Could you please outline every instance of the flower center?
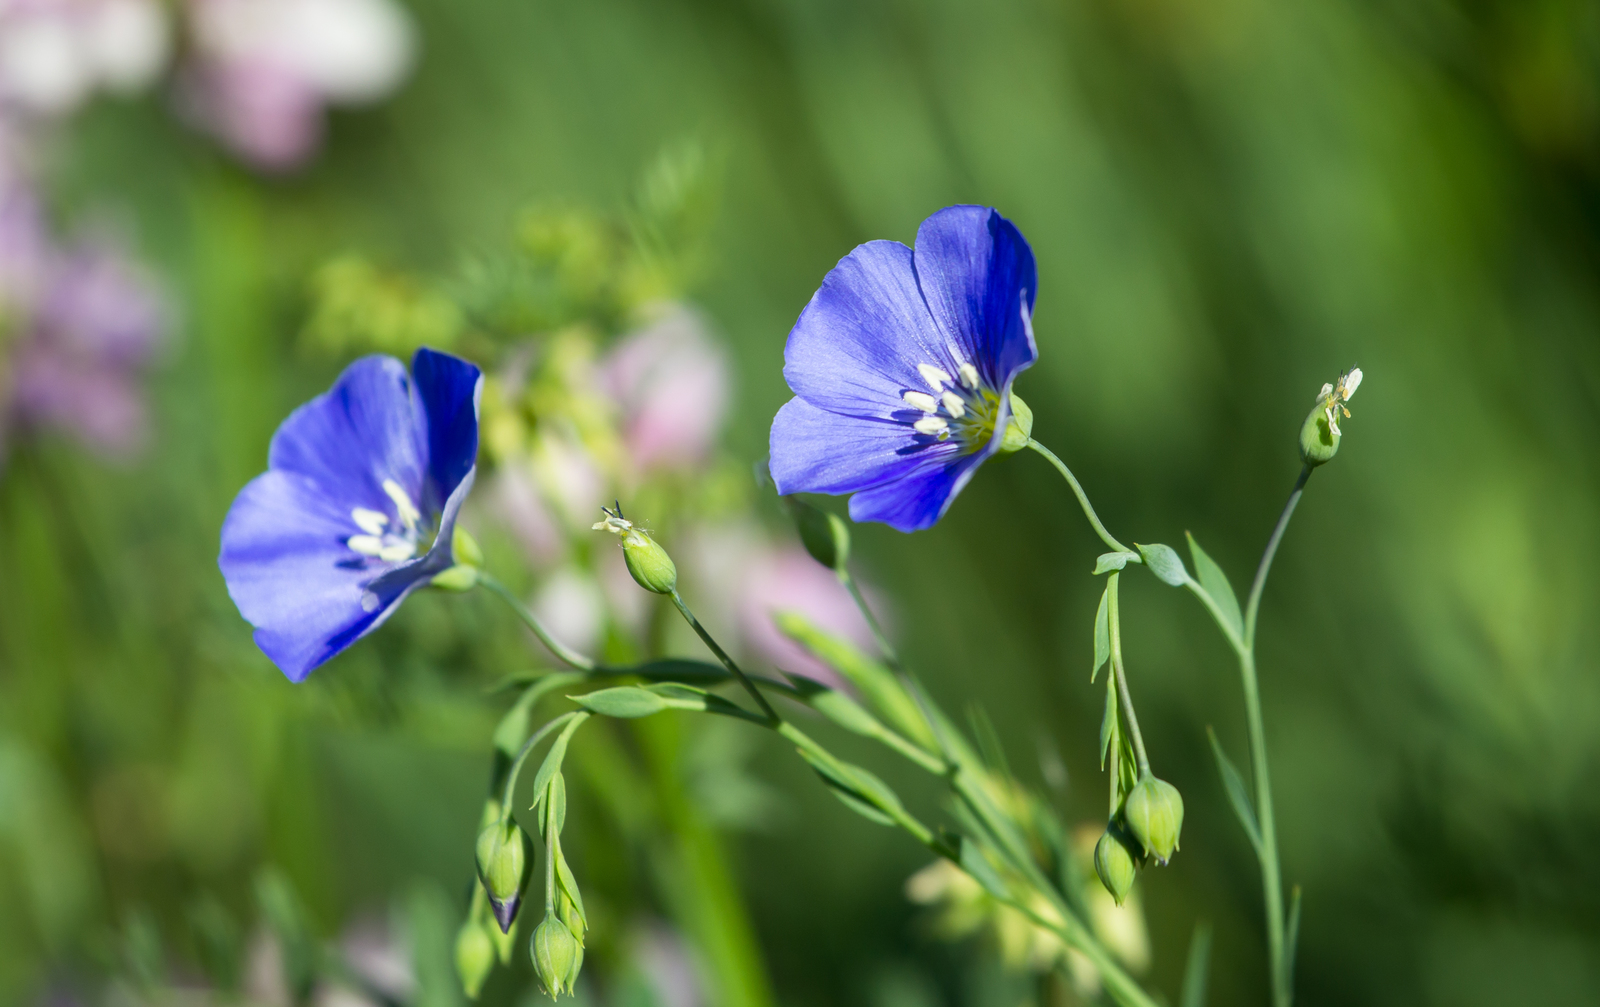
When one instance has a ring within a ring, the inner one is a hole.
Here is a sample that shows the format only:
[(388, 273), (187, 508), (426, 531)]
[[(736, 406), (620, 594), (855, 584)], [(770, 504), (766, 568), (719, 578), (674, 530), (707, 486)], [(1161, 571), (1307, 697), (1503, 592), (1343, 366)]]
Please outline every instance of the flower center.
[(943, 442), (954, 438), (969, 450), (977, 450), (992, 436), (999, 413), (999, 395), (984, 386), (974, 365), (964, 362), (958, 366), (958, 379), (941, 368), (927, 363), (918, 365), (918, 371), (932, 390), (932, 394), (909, 389), (901, 395), (906, 403), (924, 414), (911, 424), (916, 433)]
[(376, 558), (385, 562), (398, 563), (416, 556), (420, 535), (421, 513), (401, 486), (392, 479), (383, 481), (382, 487), (395, 506), (395, 519), (382, 512), (361, 507), (354, 508), (350, 516), (361, 533), (347, 537), (346, 544), (351, 550), (363, 556)]

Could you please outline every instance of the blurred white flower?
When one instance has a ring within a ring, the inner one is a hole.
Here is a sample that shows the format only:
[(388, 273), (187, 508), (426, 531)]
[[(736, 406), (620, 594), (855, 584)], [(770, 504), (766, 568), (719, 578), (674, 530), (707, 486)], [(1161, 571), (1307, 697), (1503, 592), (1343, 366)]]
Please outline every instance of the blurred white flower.
[(530, 455), (532, 472), (544, 497), (571, 530), (588, 530), (605, 500), (605, 477), (596, 461), (577, 439), (542, 426), (535, 439)]
[(551, 574), (540, 587), (529, 606), (557, 640), (580, 651), (593, 652), (599, 643), (605, 624), (606, 598), (594, 577), (577, 567), (565, 566)]
[(0, 4), (0, 106), (34, 117), (56, 117), (69, 113), (99, 87), (123, 94), (150, 84), (165, 65), (170, 45), (163, 7), (155, 0), (3, 0)]
[(687, 308), (674, 305), (662, 319), (622, 339), (606, 356), (599, 370), (600, 387), (620, 405), (624, 440), (635, 465), (641, 470), (693, 465), (703, 460), (712, 448), (726, 410), (729, 385), (728, 365), (721, 348), (711, 337), (701, 316)]
[(391, 0), (189, 0), (197, 62), (186, 80), (185, 95), (190, 114), (246, 161), (266, 170), (285, 170), (302, 164), (315, 150), (322, 137), (324, 106), (367, 104), (387, 96), (402, 82), (412, 65), (415, 47), (414, 29), (405, 11)]

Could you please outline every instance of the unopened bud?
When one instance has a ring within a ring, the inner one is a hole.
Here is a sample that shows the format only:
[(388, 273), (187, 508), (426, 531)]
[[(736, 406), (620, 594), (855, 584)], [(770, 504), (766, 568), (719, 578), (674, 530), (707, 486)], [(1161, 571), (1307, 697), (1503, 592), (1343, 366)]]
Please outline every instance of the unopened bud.
[(628, 570), (641, 587), (658, 594), (670, 594), (675, 590), (677, 574), (675, 565), (665, 550), (646, 532), (623, 517), (619, 505), (614, 511), (602, 507), (605, 519), (593, 525), (593, 529), (609, 531), (619, 536)]
[(452, 538), (452, 553), (457, 563), (475, 567), (481, 567), (483, 563), (483, 551), (472, 535), (458, 523), (453, 529)]
[(581, 948), (565, 924), (554, 913), (548, 913), (530, 938), (530, 951), (535, 969), (547, 993), (554, 999), (564, 992), (571, 995), (581, 963)]
[(509, 931), (517, 912), (527, 871), (531, 863), (530, 841), (521, 828), (508, 818), (503, 822), (492, 822), (481, 830), (476, 845), (477, 869), (495, 918), (503, 933)]
[(1002, 438), (999, 454), (1013, 453), (1026, 447), (1030, 440), (1033, 423), (1033, 414), (1031, 408), (1018, 396), (1013, 392), (1010, 396), (1010, 406), (1011, 416)]
[(1093, 858), (1095, 870), (1103, 885), (1120, 906), (1131, 890), (1136, 877), (1135, 852), (1129, 849), (1128, 841), (1118, 826), (1112, 824), (1102, 835), (1096, 845)]
[(1148, 775), (1129, 793), (1124, 805), (1123, 816), (1133, 836), (1149, 854), (1165, 865), (1178, 847), (1183, 818), (1183, 802), (1179, 791), (1171, 784)]
[(478, 579), (478, 569), (474, 566), (463, 564), (457, 564), (446, 569), (433, 576), (430, 582), (433, 587), (451, 591), (466, 591), (476, 586)]
[(851, 542), (849, 529), (844, 520), (834, 513), (822, 510), (797, 497), (790, 496), (785, 500), (794, 519), (804, 548), (817, 562), (837, 572), (842, 571), (847, 564)]
[(485, 931), (476, 914), (472, 914), (462, 926), (457, 936), (455, 948), (455, 960), (458, 976), (468, 997), (475, 1000), (492, 970), (496, 957), (494, 944), (490, 935)]
[(1325, 384), (1318, 394), (1316, 404), (1304, 422), (1300, 434), (1300, 453), (1307, 467), (1315, 467), (1329, 461), (1338, 451), (1341, 438), (1340, 417), (1349, 418), (1350, 412), (1345, 405), (1358, 389), (1363, 377), (1361, 368), (1353, 368), (1339, 376), (1337, 383)]

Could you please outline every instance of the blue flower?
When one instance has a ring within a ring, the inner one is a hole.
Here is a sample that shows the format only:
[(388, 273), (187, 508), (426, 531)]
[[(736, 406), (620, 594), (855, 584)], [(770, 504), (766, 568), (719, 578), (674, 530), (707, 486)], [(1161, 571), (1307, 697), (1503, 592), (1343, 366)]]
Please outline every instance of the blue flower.
[(268, 471), (251, 481), (237, 497), (223, 525), (219, 564), (234, 603), (255, 629), (255, 642), (293, 682), (299, 680), (386, 620), (410, 591), (455, 564), (451, 542), (459, 509), (474, 481), (478, 438), (478, 403), (483, 381), (478, 367), (452, 356), (421, 348), (414, 356), (412, 376), (394, 357), (370, 356), (348, 366), (330, 391), (301, 406), (277, 429), (269, 448)]
[(907, 533), (935, 524), (981, 463), (999, 449), (1009, 420), (1011, 382), (1038, 356), (1030, 324), (1037, 283), (1033, 253), (1017, 228), (992, 208), (962, 205), (945, 208), (921, 223), (914, 249), (884, 239), (860, 245), (829, 272), (787, 339), (784, 376), (796, 396), (777, 413), (770, 435), (770, 469), (779, 492), (853, 493), (848, 510), (855, 521), (881, 521)]

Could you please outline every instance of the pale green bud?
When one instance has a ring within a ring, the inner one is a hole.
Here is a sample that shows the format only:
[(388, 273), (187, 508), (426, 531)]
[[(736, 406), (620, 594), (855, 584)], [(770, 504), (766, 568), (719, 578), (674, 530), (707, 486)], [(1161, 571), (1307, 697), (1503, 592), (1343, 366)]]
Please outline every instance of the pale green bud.
[(1129, 849), (1128, 841), (1117, 826), (1111, 825), (1102, 835), (1096, 845), (1093, 858), (1096, 874), (1119, 907), (1132, 889), (1136, 876), (1135, 852)]
[(1179, 847), (1179, 840), (1183, 819), (1183, 802), (1179, 791), (1171, 784), (1148, 775), (1128, 794), (1123, 809), (1123, 816), (1130, 832), (1146, 851), (1164, 865)]
[(527, 872), (532, 860), (530, 839), (513, 820), (508, 819), (503, 822), (496, 821), (483, 828), (479, 835), (476, 846), (477, 869), (495, 918), (503, 933), (509, 931), (518, 909)]
[(458, 523), (453, 529), (452, 542), (452, 553), (458, 564), (479, 567), (483, 565), (483, 551), (472, 535)]
[(562, 993), (571, 994), (581, 965), (581, 948), (565, 924), (551, 912), (547, 914), (530, 939), (530, 951), (535, 969), (547, 993), (554, 999)]
[(629, 572), (641, 587), (658, 594), (670, 594), (675, 590), (677, 573), (675, 565), (664, 549), (646, 532), (622, 516), (619, 504), (615, 512), (602, 507), (605, 518), (592, 526), (594, 530), (609, 531), (619, 536)]
[(796, 524), (803, 545), (812, 558), (824, 566), (841, 573), (847, 564), (851, 543), (850, 532), (844, 520), (835, 514), (815, 507), (800, 498), (791, 496), (785, 499)]
[(998, 454), (1008, 454), (1021, 450), (1027, 446), (1030, 440), (1033, 423), (1033, 413), (1030, 407), (1018, 396), (1013, 391), (1010, 396), (1011, 417), (1003, 436)]
[(478, 578), (478, 569), (472, 565), (458, 564), (442, 571), (434, 576), (431, 581), (432, 586), (440, 589), (454, 591), (466, 591), (476, 586)]
[(1301, 456), (1307, 467), (1316, 467), (1332, 459), (1339, 449), (1341, 437), (1340, 417), (1348, 418), (1351, 414), (1346, 405), (1361, 383), (1363, 375), (1359, 368), (1353, 368), (1339, 376), (1337, 383), (1325, 384), (1318, 395), (1316, 404), (1301, 427), (1299, 444)]
[(480, 919), (473, 913), (462, 926), (458, 934), (455, 946), (455, 962), (459, 979), (468, 998), (476, 1000), (495, 963), (496, 951), (493, 940), (480, 923)]

